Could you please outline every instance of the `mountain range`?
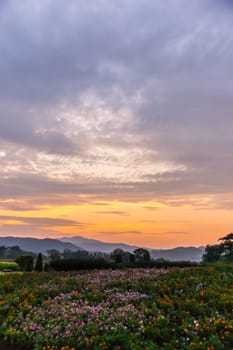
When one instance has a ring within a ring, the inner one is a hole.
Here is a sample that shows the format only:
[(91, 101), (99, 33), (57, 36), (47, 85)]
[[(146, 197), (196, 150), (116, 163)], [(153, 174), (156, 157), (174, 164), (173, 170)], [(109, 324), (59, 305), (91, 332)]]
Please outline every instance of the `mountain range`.
[[(118, 248), (130, 252), (131, 252), (140, 247), (136, 246), (129, 245), (122, 243), (108, 243), (93, 239), (89, 239), (81, 236), (76, 236), (72, 237), (64, 237), (60, 239), (52, 239), (50, 238), (40, 239), (28, 237), (0, 237), (0, 246), (10, 247), (18, 245), (22, 250), (37, 253), (41, 252), (46, 254), (48, 250), (55, 249), (62, 252), (66, 249), (73, 251), (81, 250), (85, 250), (91, 252), (100, 252), (109, 253), (113, 251), (114, 249)], [(202, 256), (204, 252), (204, 247), (175, 247), (177, 248), (165, 249), (151, 249), (147, 248), (150, 252), (151, 256), (155, 259), (163, 259), (173, 261), (182, 260), (197, 261), (195, 262), (201, 261)]]
[(115, 249), (119, 248), (126, 251), (131, 252), (132, 252), (139, 247), (137, 246), (129, 245), (122, 243), (108, 243), (104, 242), (94, 239), (87, 238), (80, 236), (75, 236), (71, 237), (64, 237), (60, 239), (59, 240), (63, 242), (70, 242), (75, 245), (81, 247), (86, 250), (90, 252), (95, 252), (97, 251), (101, 252), (110, 253)]
[(81, 249), (81, 248), (69, 242), (63, 242), (57, 239), (49, 239), (51, 238), (40, 239), (28, 237), (24, 238), (25, 237), (0, 237), (0, 246), (10, 247), (15, 246), (19, 246), (22, 250), (35, 253), (46, 253), (48, 250), (53, 249), (60, 250), (58, 251), (63, 252), (64, 249), (68, 249), (72, 251), (76, 251)]
[[(162, 258), (168, 260), (175, 261), (180, 260), (201, 261), (204, 251), (204, 247), (178, 247), (170, 249), (151, 249), (145, 248), (150, 251), (151, 256), (155, 259), (160, 259)], [(138, 248), (138, 246), (134, 246), (121, 243), (108, 243), (93, 239), (88, 239), (81, 236), (76, 236), (72, 237), (66, 237), (59, 239), (65, 243), (70, 242), (86, 250), (91, 252), (98, 251), (108, 253), (112, 252), (114, 249), (119, 248), (126, 251), (131, 252)]]

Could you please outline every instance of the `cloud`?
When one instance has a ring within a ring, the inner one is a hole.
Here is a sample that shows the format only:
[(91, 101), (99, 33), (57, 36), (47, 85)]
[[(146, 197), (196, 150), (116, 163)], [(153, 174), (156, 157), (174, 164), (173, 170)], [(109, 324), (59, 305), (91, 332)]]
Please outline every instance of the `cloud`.
[[(25, 201), (13, 200), (9, 201), (0, 201), (0, 208), (4, 210), (17, 211), (28, 211), (32, 210), (32, 206), (28, 205), (30, 204)], [(35, 207), (37, 206), (33, 205), (33, 210), (38, 210), (41, 208), (39, 207)]]
[(97, 211), (96, 214), (111, 215), (116, 215), (125, 216), (129, 216), (130, 214), (124, 211), (116, 210), (113, 211), (113, 210), (109, 211)]
[(57, 236), (57, 232), (50, 228), (49, 230), (45, 227), (40, 228), (38, 227), (34, 227), (30, 225), (25, 224), (19, 224), (13, 223), (11, 224), (2, 224), (0, 225), (1, 235), (8, 235), (10, 236), (19, 235), (22, 237), (31, 237), (35, 235), (38, 237), (51, 237), (54, 235), (55, 238)]
[(36, 208), (44, 203), (80, 203), (86, 201), (99, 202), (109, 200), (142, 201), (175, 198), (177, 206), (181, 196), (232, 194), (232, 153), (233, 142), (231, 131), (233, 127), (232, 110), (233, 73), (231, 68), (233, 56), (232, 14), (230, 1), (177, 0), (164, 4), (160, 1), (127, 0), (118, 2), (114, 0), (89, 2), (83, 1), (45, 0), (35, 3), (25, 0), (20, 3), (14, 0), (10, 2), (1, 2), (0, 21), (0, 49), (2, 53), (0, 65), (0, 152), (1, 170), (0, 181), (2, 206), (10, 208), (5, 200), (25, 198), (25, 203), (18, 208), (25, 211), (30, 203)]
[(63, 230), (68, 228), (72, 228), (79, 229), (87, 228), (87, 223), (66, 219), (61, 218), (39, 217), (31, 217), (12, 215), (0, 215), (0, 231), (2, 235), (13, 235), (15, 234), (23, 236), (31, 236), (36, 235), (37, 237), (41, 236), (45, 237), (52, 236), (56, 237), (59, 233), (59, 229)]
[(58, 218), (40, 217), (28, 217), (16, 216), (4, 215), (0, 215), (0, 223), (1, 221), (4, 225), (5, 220), (6, 222), (10, 221), (16, 221), (23, 224), (39, 226), (40, 227), (58, 227), (56, 226), (64, 227), (68, 226), (79, 227), (85, 227), (85, 224), (72, 220)]
[(143, 208), (148, 210), (151, 211), (157, 210), (161, 208), (158, 206), (159, 207), (153, 206), (143, 206)]
[(129, 234), (136, 235), (134, 234), (138, 235), (143, 234), (143, 232), (138, 230), (129, 230), (127, 231), (112, 231), (102, 232), (98, 232), (95, 234), (100, 235), (106, 234), (111, 235), (115, 236), (113, 235), (127, 235)]
[[(186, 174), (182, 176), (174, 173), (173, 176), (164, 174), (161, 176), (155, 177), (153, 181), (130, 181), (126, 182), (113, 181), (103, 178), (97, 181), (94, 177), (92, 181), (86, 181), (85, 177), (81, 179), (73, 180), (51, 178), (37, 175), (31, 176), (5, 177), (0, 180), (1, 191), (0, 195), (1, 201), (1, 206), (9, 208), (9, 197), (12, 203), (17, 203), (24, 197), (24, 205), (31, 206), (31, 210), (36, 209), (45, 205), (67, 205), (65, 204), (80, 205), (86, 203), (96, 203), (97, 200), (106, 201), (142, 202), (149, 201), (157, 201), (167, 206), (177, 207), (190, 204), (196, 207), (201, 206), (213, 206), (213, 200), (218, 200), (220, 194), (230, 195), (228, 190), (231, 183), (231, 175), (226, 173), (224, 177), (219, 177), (218, 174), (213, 174), (211, 181), (205, 183), (205, 179), (201, 182), (193, 178), (192, 174)], [(204, 192), (206, 199), (196, 198), (203, 195)], [(151, 205), (148, 210), (152, 210)]]
[(189, 232), (187, 232), (183, 231), (185, 232), (177, 231), (168, 231), (164, 233), (167, 234), (171, 235), (169, 234), (174, 235), (172, 234), (177, 235), (190, 235), (194, 233)]

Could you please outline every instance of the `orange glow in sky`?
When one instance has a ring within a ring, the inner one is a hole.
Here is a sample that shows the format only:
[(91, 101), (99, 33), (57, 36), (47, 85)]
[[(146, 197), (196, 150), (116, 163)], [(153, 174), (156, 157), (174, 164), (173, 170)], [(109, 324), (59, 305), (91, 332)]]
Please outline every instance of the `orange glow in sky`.
[[(114, 201), (104, 202), (83, 204), (79, 205), (52, 206), (48, 208), (32, 211), (17, 213), (18, 217), (14, 219), (7, 219), (7, 217), (14, 217), (15, 213), (11, 211), (1, 211), (0, 214), (0, 227), (10, 233), (21, 236), (48, 237), (59, 237), (80, 235), (89, 238), (93, 238), (107, 242), (120, 242), (147, 247), (156, 248), (170, 248), (176, 246), (198, 246), (216, 243), (218, 238), (225, 232), (230, 231), (231, 219), (230, 211), (222, 210), (219, 216), (219, 210), (211, 208), (200, 209), (189, 204), (180, 206), (170, 206), (165, 204), (152, 202), (142, 202), (134, 203)], [(55, 218), (64, 220), (56, 223), (56, 219), (52, 223), (43, 222), (44, 218)], [(33, 217), (33, 221), (29, 220)], [(224, 225), (222, 222), (224, 217)]]

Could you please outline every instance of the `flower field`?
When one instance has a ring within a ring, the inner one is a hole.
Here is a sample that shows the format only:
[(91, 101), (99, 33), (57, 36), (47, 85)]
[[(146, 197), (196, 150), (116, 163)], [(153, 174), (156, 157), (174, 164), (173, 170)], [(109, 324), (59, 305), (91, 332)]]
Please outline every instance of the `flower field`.
[(232, 349), (233, 339), (233, 265), (223, 265), (205, 266), (186, 269), (175, 269), (171, 271), (152, 269), (98, 270), (88, 272), (66, 273), (57, 273), (53, 274), (45, 273), (6, 274), (0, 276), (0, 335), (9, 344), (21, 345), (22, 349), (51, 350), (63, 350), (94, 349), (118, 350), (122, 349), (149, 350), (202, 349), (211, 350)]

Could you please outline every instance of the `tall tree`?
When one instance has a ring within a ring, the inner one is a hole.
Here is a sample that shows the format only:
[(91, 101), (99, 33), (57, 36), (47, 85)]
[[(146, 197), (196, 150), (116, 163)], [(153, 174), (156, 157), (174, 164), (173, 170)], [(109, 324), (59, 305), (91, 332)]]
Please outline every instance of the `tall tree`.
[(121, 263), (123, 262), (123, 258), (124, 250), (121, 249), (121, 248), (117, 248), (113, 250), (111, 254), (111, 258), (114, 259), (115, 263)]
[(219, 239), (220, 242), (221, 240), (221, 244), (220, 245), (222, 246), (223, 254), (224, 258), (228, 261), (233, 261), (233, 233), (230, 233), (225, 236)]
[(225, 236), (218, 239), (221, 243), (214, 245), (207, 245), (205, 249), (205, 252), (202, 258), (203, 262), (215, 262), (220, 260), (224, 261), (231, 262), (233, 261), (233, 233), (230, 233)]
[(212, 263), (220, 260), (221, 259), (221, 255), (223, 251), (223, 249), (221, 245), (219, 244), (217, 245), (207, 245), (205, 249), (205, 253), (203, 255), (202, 259), (204, 262), (208, 262)]
[(49, 258), (51, 262), (53, 261), (57, 261), (61, 259), (61, 255), (60, 251), (59, 251), (56, 249), (51, 249), (47, 251), (47, 252), (49, 256)]
[(138, 248), (134, 250), (135, 261), (138, 262), (149, 262), (150, 260), (150, 254), (148, 250), (143, 248)]
[(42, 253), (39, 253), (37, 257), (36, 263), (35, 266), (35, 271), (42, 272), (43, 268), (43, 260)]

